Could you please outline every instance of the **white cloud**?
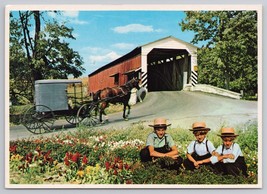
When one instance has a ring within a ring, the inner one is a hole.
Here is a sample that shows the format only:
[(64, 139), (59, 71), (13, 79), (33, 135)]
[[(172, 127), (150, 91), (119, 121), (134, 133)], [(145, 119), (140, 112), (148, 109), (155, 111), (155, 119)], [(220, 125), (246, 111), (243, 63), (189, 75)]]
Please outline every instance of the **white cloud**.
[(86, 55), (90, 55), (95, 54), (104, 53), (108, 52), (107, 49), (103, 50), (102, 48), (98, 47), (85, 47), (81, 49), (82, 54), (83, 53), (86, 53)]
[(132, 49), (136, 46), (134, 44), (126, 43), (115, 43), (117, 44), (113, 44), (112, 46), (119, 49)]
[(73, 33), (72, 35), (76, 38), (78, 38), (80, 35), (77, 33)]
[(72, 19), (68, 20), (71, 22), (69, 23), (81, 25), (88, 24), (88, 23), (89, 22), (80, 20), (77, 18)]
[(57, 19), (57, 21), (62, 22), (68, 21), (68, 22), (72, 24), (76, 24), (81, 25), (89, 23), (87, 21), (79, 20), (79, 11), (62, 11), (61, 14), (58, 14), (54, 12), (50, 11), (49, 13), (48, 11), (48, 16), (52, 17), (53, 18)]
[(117, 33), (121, 33), (138, 32), (157, 32), (161, 29), (154, 29), (153, 26), (149, 25), (135, 24), (131, 24), (123, 26), (118, 26), (112, 29), (112, 30)]
[(54, 12), (52, 11), (48, 11), (50, 12), (47, 12), (48, 16), (53, 17), (51, 18), (56, 18), (57, 16), (58, 15)]
[(77, 18), (79, 15), (79, 11), (63, 11), (62, 14), (64, 17)]
[(153, 31), (158, 32), (163, 32), (165, 30), (161, 29), (156, 29)]
[(94, 62), (92, 63), (99, 62), (107, 62), (107, 63), (111, 62), (116, 59), (120, 57), (120, 55), (119, 55), (115, 52), (113, 51), (111, 51), (103, 55), (93, 55), (89, 56), (89, 60), (92, 61)]
[(70, 23), (75, 24), (81, 25), (89, 23), (86, 21), (79, 20), (79, 11), (63, 11), (62, 14), (63, 18), (64, 18), (70, 22)]
[(116, 51), (108, 49), (109, 48), (91, 47), (85, 47), (81, 49), (80, 53), (84, 60), (84, 65), (87, 70), (88, 74), (89, 73), (96, 70), (97, 69), (121, 57)]

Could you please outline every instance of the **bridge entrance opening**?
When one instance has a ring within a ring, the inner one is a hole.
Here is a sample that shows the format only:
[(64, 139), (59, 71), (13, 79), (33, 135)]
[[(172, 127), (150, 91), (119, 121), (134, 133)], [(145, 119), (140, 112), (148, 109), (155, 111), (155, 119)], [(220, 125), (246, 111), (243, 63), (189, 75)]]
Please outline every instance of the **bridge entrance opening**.
[(191, 57), (188, 52), (184, 49), (168, 49), (154, 48), (147, 56), (148, 72), (147, 77), (148, 75), (148, 83), (147, 87), (148, 91), (173, 91), (182, 90), (185, 84), (189, 83), (189, 77), (191, 70)]

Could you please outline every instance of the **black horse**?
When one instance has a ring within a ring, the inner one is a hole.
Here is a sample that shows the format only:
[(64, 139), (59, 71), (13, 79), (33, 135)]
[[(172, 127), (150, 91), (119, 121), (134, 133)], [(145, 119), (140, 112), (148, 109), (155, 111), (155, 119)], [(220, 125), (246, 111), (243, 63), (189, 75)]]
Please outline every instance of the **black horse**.
[[(115, 104), (120, 103), (122, 103), (124, 107), (123, 108), (123, 119), (124, 117), (125, 121), (130, 113), (130, 106), (128, 103), (130, 98), (131, 92), (132, 89), (135, 88), (140, 89), (139, 84), (139, 79), (135, 78), (133, 78), (124, 85), (112, 88), (108, 87), (101, 90), (99, 90), (94, 94), (93, 95), (93, 101), (96, 103), (100, 102), (99, 113), (99, 120), (101, 123), (103, 122), (102, 117), (103, 114), (106, 115), (105, 110), (109, 103)], [(128, 107), (128, 111), (126, 116), (126, 107)]]

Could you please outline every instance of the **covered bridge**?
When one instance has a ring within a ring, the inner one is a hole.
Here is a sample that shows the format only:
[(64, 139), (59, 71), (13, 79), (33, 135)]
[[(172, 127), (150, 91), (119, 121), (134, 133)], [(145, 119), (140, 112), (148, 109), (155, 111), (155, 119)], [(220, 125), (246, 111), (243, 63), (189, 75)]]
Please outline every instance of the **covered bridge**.
[(146, 88), (149, 91), (167, 91), (182, 90), (186, 85), (194, 86), (197, 82), (197, 47), (191, 44), (171, 36), (169, 36), (141, 46), (140, 46), (123, 56), (105, 65), (88, 75), (88, 90), (90, 93), (106, 87), (112, 87), (125, 84), (129, 80), (134, 77), (137, 77), (142, 80), (142, 86)]

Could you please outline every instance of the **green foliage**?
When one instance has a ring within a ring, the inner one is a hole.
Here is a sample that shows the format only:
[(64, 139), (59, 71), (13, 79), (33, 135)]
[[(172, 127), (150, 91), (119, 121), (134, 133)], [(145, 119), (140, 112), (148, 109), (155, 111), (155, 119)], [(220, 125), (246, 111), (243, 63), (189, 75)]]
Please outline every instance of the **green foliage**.
[(139, 160), (140, 156), (139, 154), (140, 150), (139, 151), (138, 147), (134, 148), (128, 147), (124, 147), (126, 148), (120, 148), (116, 149), (113, 151), (115, 156), (120, 157), (118, 158), (122, 158), (127, 161), (133, 161), (135, 162)]
[(69, 47), (68, 39), (76, 39), (72, 34), (74, 29), (69, 28), (64, 25), (52, 20), (44, 20), (44, 16), (48, 12), (34, 11), (15, 11), (10, 14), (10, 41), (9, 45), (10, 61), (10, 99), (13, 104), (21, 104), (25, 102), (33, 102), (34, 81), (42, 79), (59, 79), (68, 78), (69, 75), (76, 77), (80, 76), (85, 69), (82, 67), (83, 61), (78, 52)]
[(213, 172), (210, 168), (203, 166), (202, 167), (193, 171), (184, 171), (179, 175), (181, 176), (177, 176), (177, 182), (181, 183), (182, 184), (203, 184), (212, 185), (212, 184), (216, 185), (221, 184), (219, 185), (226, 184), (238, 184), (240, 183), (245, 184), (249, 184), (249, 180), (248, 179), (241, 176), (236, 177), (228, 175), (218, 175)]
[(135, 170), (133, 174), (133, 182), (136, 184), (177, 184), (176, 180), (177, 174), (177, 173), (178, 172), (174, 171), (163, 169), (158, 164), (154, 164), (151, 162), (149, 162), (145, 164), (136, 169)]
[(240, 146), (249, 150), (257, 150), (258, 146), (259, 139), (258, 132), (258, 127), (256, 123), (254, 123), (252, 124), (246, 125), (238, 130), (237, 132), (239, 135), (238, 139), (237, 139)]
[(197, 43), (200, 41), (204, 41), (205, 45), (198, 51), (199, 83), (209, 84), (237, 92), (243, 90), (245, 95), (250, 96), (254, 96), (257, 92), (257, 73), (258, 69), (257, 48), (257, 11), (186, 11), (186, 17), (180, 24), (183, 31), (186, 30), (194, 31), (196, 33), (191, 43)]

